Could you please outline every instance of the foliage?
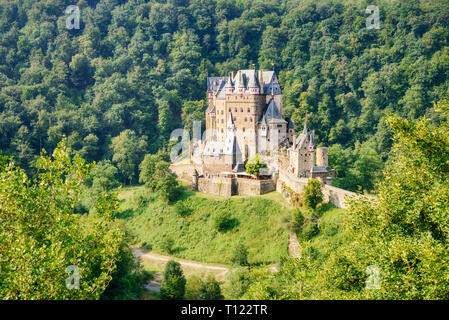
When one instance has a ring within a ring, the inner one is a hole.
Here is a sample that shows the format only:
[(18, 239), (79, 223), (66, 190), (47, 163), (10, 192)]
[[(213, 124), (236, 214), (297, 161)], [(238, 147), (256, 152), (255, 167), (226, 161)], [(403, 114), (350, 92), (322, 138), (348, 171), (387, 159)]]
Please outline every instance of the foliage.
[(222, 211), (218, 213), (217, 213), (214, 218), (214, 228), (219, 231), (224, 231), (231, 227), (232, 222), (232, 218), (230, 213), (228, 212), (230, 211)]
[(246, 245), (241, 242), (239, 242), (234, 249), (231, 259), (232, 264), (240, 266), (245, 266), (249, 265), (248, 260), (248, 249)]
[(314, 210), (316, 209), (319, 204), (323, 201), (323, 193), (321, 187), (322, 184), (320, 180), (319, 180), (315, 178), (313, 179), (309, 179), (309, 180), (306, 186), (304, 186), (304, 191), (303, 195), (304, 199), (304, 204), (308, 207)]
[[(449, 103), (445, 101), (437, 105), (436, 111), (440, 111), (442, 119), (438, 126), (433, 126), (427, 118), (411, 121), (395, 116), (389, 117), (387, 121), (394, 133), (395, 141), (393, 146), (394, 156), (388, 164), (384, 181), (380, 182), (378, 200), (374, 201), (360, 200), (354, 201), (349, 209), (349, 218), (346, 227), (352, 240), (351, 248), (360, 254), (348, 254), (349, 247), (345, 246), (336, 253), (335, 264), (345, 261), (348, 266), (362, 275), (368, 264), (378, 266), (381, 274), (381, 289), (366, 293), (357, 292), (357, 288), (340, 287), (344, 290), (363, 296), (381, 299), (448, 299), (449, 288), (443, 279), (447, 277), (447, 255), (449, 249), (447, 245), (448, 231), (446, 222), (449, 211), (448, 165), (449, 151), (449, 124), (447, 120), (449, 115)], [(343, 283), (347, 283), (341, 271), (337, 269), (334, 278)], [(354, 276), (359, 282), (361, 276)]]
[[(245, 298), (252, 298), (265, 294), (274, 294), (274, 298), (289, 299), (447, 299), (449, 295), (449, 288), (445, 280), (447, 276), (448, 250), (447, 239), (449, 235), (447, 225), (449, 209), (448, 165), (449, 153), (449, 102), (441, 101), (435, 108), (439, 121), (434, 125), (426, 116), (416, 120), (408, 120), (395, 115), (390, 116), (387, 120), (394, 134), (393, 155), (384, 172), (385, 179), (379, 183), (378, 199), (361, 198), (352, 200), (346, 214), (339, 219), (332, 218), (327, 212), (320, 218), (320, 232), (303, 244), (300, 261), (292, 261), (282, 265), (279, 274), (270, 278), (268, 274), (263, 274), (247, 287)], [(369, 289), (366, 285), (374, 275), (373, 267), (379, 270), (379, 289)], [(252, 292), (251, 288), (260, 288)]]
[[(376, 2), (381, 12), (381, 28), (368, 30), (364, 22), (367, 16), (363, 10), (370, 3), (351, 0), (300, 1), (296, 0), (262, 2), (258, 1), (189, 0), (183, 1), (83, 1), (78, 4), (81, 12), (81, 26), (79, 30), (65, 28), (65, 17), (61, 14), (67, 3), (61, 0), (38, 1), (1, 1), (0, 9), (0, 150), (14, 157), (14, 161), (30, 173), (33, 159), (43, 149), (52, 150), (64, 134), (68, 137), (68, 145), (89, 161), (112, 160), (112, 139), (127, 130), (133, 130), (138, 141), (147, 136), (147, 146), (143, 152), (153, 153), (167, 145), (172, 130), (184, 126), (189, 130), (193, 120), (204, 121), (204, 110), (207, 104), (205, 78), (209, 76), (227, 75), (232, 70), (250, 68), (254, 62), (258, 68), (272, 69), (272, 61), (283, 91), (283, 114), (295, 121), (296, 131), (301, 130), (304, 122), (316, 130), (316, 142), (330, 147), (337, 145), (356, 154), (356, 144), (371, 141), (370, 152), (364, 155), (365, 160), (356, 165), (358, 154), (341, 160), (346, 163), (330, 160), (330, 167), (345, 167), (347, 172), (337, 171), (338, 182), (352, 190), (371, 189), (377, 173), (360, 170), (378, 164), (376, 158), (387, 159), (391, 146), (391, 133), (385, 123), (386, 114), (393, 111), (404, 117), (416, 118), (430, 112), (433, 101), (438, 101), (447, 94), (449, 65), (447, 2), (438, 0), (392, 1), (381, 0)], [(137, 182), (136, 167), (141, 160), (136, 161), (133, 154), (120, 151), (116, 164), (125, 183)]]
[(142, 159), (147, 147), (146, 137), (145, 136), (139, 139), (136, 135), (134, 131), (128, 129), (122, 132), (121, 132), (119, 136), (112, 139), (112, 148), (114, 153), (112, 159), (112, 160), (117, 166), (126, 182), (130, 184), (133, 182), (137, 175), (138, 166)]
[(158, 192), (161, 197), (167, 201), (174, 201), (179, 198), (183, 191), (183, 190), (179, 183), (175, 174), (170, 169), (170, 164), (166, 161), (160, 159), (166, 159), (167, 155), (159, 153), (155, 155), (146, 155), (140, 166), (141, 173), (140, 174), (140, 182), (145, 184), (145, 186), (154, 192)]
[(145, 184), (149, 187), (152, 188), (152, 181), (154, 173), (155, 175), (156, 164), (162, 161), (167, 162), (169, 162), (169, 158), (167, 154), (162, 152), (158, 152), (157, 154), (147, 154), (142, 161), (139, 166), (140, 173), (139, 178), (139, 182)]
[(258, 154), (256, 152), (256, 154), (253, 159), (248, 160), (248, 161), (245, 166), (246, 166), (246, 171), (247, 173), (255, 176), (258, 177), (261, 169), (266, 167), (267, 166), (266, 163), (261, 162)]
[(167, 262), (164, 270), (162, 284), (160, 292), (160, 297), (165, 300), (179, 300), (184, 298), (186, 280), (183, 274), (180, 264), (175, 261), (171, 260)]
[(171, 254), (173, 249), (174, 244), (174, 240), (170, 237), (169, 236), (165, 236), (160, 242), (159, 246), (161, 250), (165, 253)]
[[(70, 151), (64, 139), (53, 152), (52, 157), (46, 156), (44, 151), (37, 161), (38, 176), (32, 181), (23, 170), (10, 163), (0, 175), (0, 267), (1, 271), (0, 296), (4, 299), (99, 299), (115, 275), (124, 253), (125, 248), (123, 232), (114, 221), (113, 217), (118, 203), (113, 201), (105, 203), (100, 200), (97, 204), (97, 213), (89, 216), (73, 215), (74, 210), (80, 199), (82, 187), (90, 166), (86, 164), (82, 158), (77, 155), (72, 159), (69, 155)], [(66, 268), (71, 265), (78, 266), (80, 275), (80, 286), (78, 290), (66, 288)]]
[(194, 275), (190, 276), (187, 280), (185, 291), (185, 298), (191, 300), (220, 300), (224, 298), (221, 292), (220, 283), (211, 274), (204, 280), (198, 276)]
[(297, 233), (302, 227), (305, 219), (303, 214), (299, 208), (294, 208), (296, 209), (292, 210), (290, 220), (290, 228), (291, 228), (293, 232)]
[(186, 217), (187, 216), (191, 213), (192, 210), (188, 207), (186, 206), (184, 202), (180, 201), (174, 205), (175, 212), (180, 216)]

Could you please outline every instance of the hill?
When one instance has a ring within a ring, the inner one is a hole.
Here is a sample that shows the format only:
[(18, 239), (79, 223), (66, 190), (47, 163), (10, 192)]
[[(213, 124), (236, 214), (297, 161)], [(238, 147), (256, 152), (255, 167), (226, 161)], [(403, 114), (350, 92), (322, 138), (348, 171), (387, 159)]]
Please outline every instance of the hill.
[[(278, 262), (282, 256), (287, 256), (288, 236), (286, 225), (290, 210), (287, 204), (281, 205), (276, 201), (268, 198), (277, 198), (277, 195), (269, 194), (265, 197), (237, 197), (229, 198), (207, 195), (196, 192), (188, 192), (175, 204), (170, 205), (164, 202), (154, 194), (148, 193), (144, 187), (124, 188), (120, 195), (121, 201), (121, 212), (118, 218), (122, 218), (134, 237), (135, 242), (146, 247), (150, 247), (157, 252), (166, 253), (164, 246), (164, 239), (169, 238), (173, 240), (173, 247), (170, 253), (176, 257), (205, 262), (222, 263), (229, 264), (234, 247), (241, 241), (248, 247), (249, 251), (248, 259), (251, 264), (268, 264)], [(219, 232), (214, 225), (214, 218), (224, 212), (229, 212), (231, 216), (230, 229)], [(187, 213), (180, 215), (175, 207), (182, 205)]]

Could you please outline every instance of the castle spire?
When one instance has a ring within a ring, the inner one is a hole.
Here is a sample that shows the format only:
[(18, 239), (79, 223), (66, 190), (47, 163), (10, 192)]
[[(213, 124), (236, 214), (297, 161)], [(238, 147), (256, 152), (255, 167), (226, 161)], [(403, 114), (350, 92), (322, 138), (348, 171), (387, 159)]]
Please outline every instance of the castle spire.
[(230, 112), (230, 114), (228, 118), (227, 125), (228, 132), (229, 131), (233, 131), (235, 130), (235, 126), (232, 114), (232, 112)]
[(304, 126), (302, 134), (307, 135), (308, 133), (308, 129), (307, 128), (306, 123), (304, 123)]
[(308, 145), (309, 152), (314, 152), (314, 131), (312, 131), (311, 135), (310, 133), (309, 146)]

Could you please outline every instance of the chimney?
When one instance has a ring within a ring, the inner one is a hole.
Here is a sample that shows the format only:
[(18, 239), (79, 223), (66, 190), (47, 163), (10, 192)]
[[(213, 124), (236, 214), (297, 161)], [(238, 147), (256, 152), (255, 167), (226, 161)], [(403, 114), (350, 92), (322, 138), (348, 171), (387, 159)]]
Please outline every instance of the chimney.
[(264, 94), (263, 87), (263, 70), (259, 70), (258, 72), (258, 76), (260, 88), (260, 94)]

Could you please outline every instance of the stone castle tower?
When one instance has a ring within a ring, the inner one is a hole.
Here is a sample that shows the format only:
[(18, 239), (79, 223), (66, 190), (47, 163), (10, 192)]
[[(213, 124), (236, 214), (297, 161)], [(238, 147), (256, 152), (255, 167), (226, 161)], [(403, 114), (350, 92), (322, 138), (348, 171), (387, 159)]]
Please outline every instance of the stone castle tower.
[(206, 112), (206, 141), (223, 142), (227, 140), (228, 130), (227, 125), (230, 116), (235, 126), (235, 136), (244, 161), (256, 153), (271, 152), (271, 146), (278, 146), (287, 141), (291, 142), (293, 134), (292, 127), (282, 117), (282, 94), (278, 80), (274, 71), (258, 70), (239, 70), (236, 74), (232, 72), (230, 76), (220, 77), (208, 77), (207, 81), (208, 93), (208, 108)]

